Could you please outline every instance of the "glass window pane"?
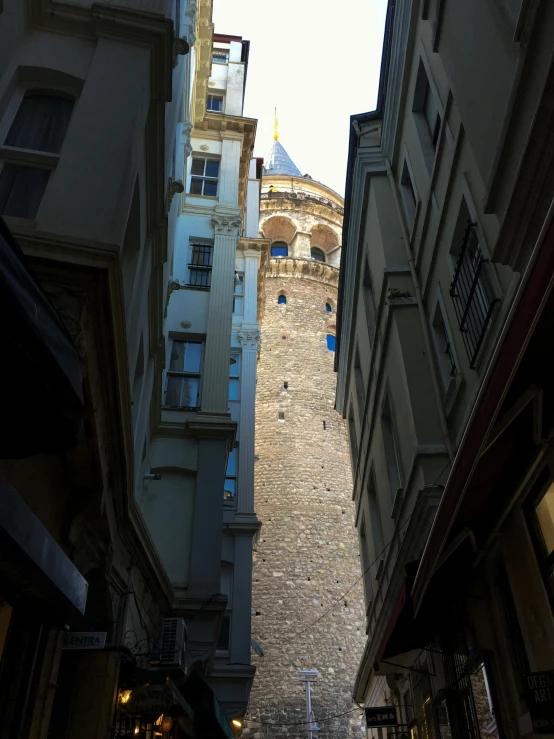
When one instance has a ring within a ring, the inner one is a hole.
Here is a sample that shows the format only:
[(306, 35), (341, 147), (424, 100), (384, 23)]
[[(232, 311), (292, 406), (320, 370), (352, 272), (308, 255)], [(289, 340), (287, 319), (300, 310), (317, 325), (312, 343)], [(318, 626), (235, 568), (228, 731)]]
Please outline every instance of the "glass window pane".
[(181, 385), (181, 376), (168, 375), (167, 380), (167, 384), (165, 400), (165, 406), (177, 407), (180, 405)]
[(241, 274), (236, 274), (235, 277), (235, 291), (234, 289), (235, 294), (242, 295), (244, 290), (244, 276)]
[(271, 257), (284, 257), (288, 256), (288, 249), (287, 245), (281, 242), (279, 242), (272, 245), (271, 250)]
[(547, 491), (536, 507), (536, 513), (540, 528), (548, 556), (554, 551), (554, 482)]
[(212, 181), (204, 180), (204, 189), (203, 194), (206, 196), (210, 196), (214, 197), (217, 196), (217, 181)]
[(181, 341), (173, 340), (172, 345), (170, 358), (169, 371), (183, 371), (184, 367), (185, 346), (185, 342)]
[(196, 175), (203, 175), (204, 171), (205, 159), (199, 158), (193, 158), (191, 170), (191, 174)]
[(232, 354), (230, 358), (230, 371), (229, 373), (230, 377), (239, 377), (240, 369), (240, 355), (236, 354)]
[(198, 373), (200, 372), (202, 352), (202, 344), (199, 342), (186, 342), (186, 350), (184, 370), (188, 372), (193, 372)]
[(243, 308), (243, 299), (244, 298), (235, 296), (234, 299), (233, 309), (233, 313), (237, 314), (238, 315), (242, 315), (244, 311)]
[(315, 248), (311, 248), (311, 258), (315, 260), (325, 262), (325, 255), (324, 253), (321, 249), (313, 247)]
[(285, 296), (284, 295), (280, 295), (278, 298), (278, 304), (286, 304), (287, 301)]
[(239, 379), (229, 379), (229, 400), (234, 401), (239, 399)]
[(226, 478), (224, 486), (224, 500), (232, 500), (235, 498), (236, 484), (236, 480), (233, 478)]
[(50, 170), (22, 166), (10, 163), (5, 163), (0, 174), (0, 213), (9, 216), (31, 219), (35, 217), (48, 182), (50, 174)]
[(327, 334), (327, 348), (331, 351), (335, 352), (335, 336), (331, 335), (332, 334)]
[(17, 112), (4, 143), (9, 146), (58, 153), (61, 149), (74, 106), (74, 101), (61, 96), (30, 91), (26, 93)]
[(229, 453), (228, 458), (226, 474), (227, 476), (234, 477), (236, 476), (236, 468), (237, 448), (233, 448)]
[(218, 177), (219, 173), (219, 161), (212, 159), (206, 159), (205, 176), (208, 177)]
[(202, 190), (203, 180), (196, 178), (191, 178), (190, 194), (200, 195), (202, 194)]
[(194, 408), (198, 406), (198, 399), (199, 379), (196, 377), (181, 377), (182, 383), (181, 407)]

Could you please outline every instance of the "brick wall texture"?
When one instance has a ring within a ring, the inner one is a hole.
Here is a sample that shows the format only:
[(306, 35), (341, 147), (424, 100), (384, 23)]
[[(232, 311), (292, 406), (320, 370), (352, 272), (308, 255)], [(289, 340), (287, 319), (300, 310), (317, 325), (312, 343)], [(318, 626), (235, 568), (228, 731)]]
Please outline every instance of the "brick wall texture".
[[(334, 409), (336, 376), (333, 369), (334, 354), (327, 349), (326, 333), (334, 333), (338, 270), (307, 259), (271, 260), (266, 285), (266, 299), (262, 327), (262, 343), (257, 375), (255, 505), (262, 527), (255, 554), (253, 584), (253, 609), (261, 613), (252, 618), (252, 634), (264, 648), (265, 656), (253, 658), (257, 668), (251, 696), (246, 733), (262, 737), (306, 737), (305, 690), (296, 673), (300, 669), (318, 669), (319, 679), (312, 689), (312, 708), (325, 739), (344, 739), (349, 736), (360, 739), (361, 716), (351, 699), (353, 684), (365, 642), (362, 584), (358, 583), (341, 599), (360, 574), (359, 551), (352, 502), (352, 476), (345, 423)], [(278, 305), (278, 295), (286, 294), (287, 305)], [(333, 306), (332, 312), (325, 311), (327, 301)], [(323, 720), (337, 714), (346, 714), (334, 719)]]

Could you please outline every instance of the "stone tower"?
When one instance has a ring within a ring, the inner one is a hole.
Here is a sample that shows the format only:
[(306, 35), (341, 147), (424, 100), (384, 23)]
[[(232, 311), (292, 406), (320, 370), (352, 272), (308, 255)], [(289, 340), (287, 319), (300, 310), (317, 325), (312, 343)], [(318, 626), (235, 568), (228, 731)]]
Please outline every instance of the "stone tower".
[(252, 635), (263, 645), (264, 657), (254, 657), (257, 671), (252, 690), (246, 731), (260, 737), (303, 737), (307, 734), (304, 686), (296, 676), (299, 669), (318, 669), (319, 677), (312, 690), (312, 709), (326, 739), (360, 738), (360, 714), (351, 698), (354, 680), (365, 642), (362, 586), (360, 582), (340, 601), (341, 596), (361, 574), (352, 498), (352, 478), (345, 423), (334, 409), (336, 377), (333, 366), (343, 200), (333, 190), (301, 174), (276, 137), (262, 183), (260, 231), (272, 244), (266, 282), (261, 351), (257, 374), (255, 504), (263, 525), (254, 557)]

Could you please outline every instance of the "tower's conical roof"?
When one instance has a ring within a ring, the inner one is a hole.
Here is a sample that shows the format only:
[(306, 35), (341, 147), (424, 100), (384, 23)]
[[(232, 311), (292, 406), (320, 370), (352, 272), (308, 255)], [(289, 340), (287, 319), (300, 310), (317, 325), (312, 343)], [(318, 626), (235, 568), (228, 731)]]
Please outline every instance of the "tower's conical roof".
[(296, 176), (301, 177), (302, 175), (282, 145), (275, 137), (271, 150), (264, 167), (264, 175), (270, 175), (274, 174)]

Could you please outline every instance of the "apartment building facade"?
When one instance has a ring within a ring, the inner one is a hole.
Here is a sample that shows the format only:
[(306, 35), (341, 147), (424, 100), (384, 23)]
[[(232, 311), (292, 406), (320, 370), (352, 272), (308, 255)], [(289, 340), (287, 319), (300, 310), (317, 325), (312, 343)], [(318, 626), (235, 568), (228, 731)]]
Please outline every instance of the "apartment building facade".
[(348, 419), (366, 606), (367, 646), (357, 674), (354, 698), (368, 706), (395, 705), (398, 730), (421, 734), (529, 736), (552, 731), (553, 718), (533, 693), (532, 685), (547, 685), (554, 665), (551, 577), (551, 453), (550, 352), (545, 338), (552, 322), (552, 136), (552, 8), (545, 3), (400, 2), (389, 4), (377, 110), (351, 117), (351, 126), (337, 328), (337, 409)]
[(214, 689), (224, 710), (233, 718), (245, 713), (254, 670), (250, 663), (250, 632), (252, 545), (260, 525), (254, 512), (253, 489), (254, 451), (254, 406), (257, 356), (259, 348), (259, 277), (267, 260), (267, 243), (258, 237), (261, 163), (252, 157), (257, 121), (242, 117), (249, 44), (241, 38), (215, 35), (210, 25), (199, 25), (190, 108), (190, 125), (181, 124), (175, 161), (185, 192), (177, 194), (178, 214), (175, 223), (164, 320), (166, 359), (158, 406), (151, 409), (156, 422), (145, 464), (162, 478), (146, 481), (140, 493), (140, 508), (172, 581), (175, 597), (173, 609), (187, 620), (190, 666), (200, 670)]

